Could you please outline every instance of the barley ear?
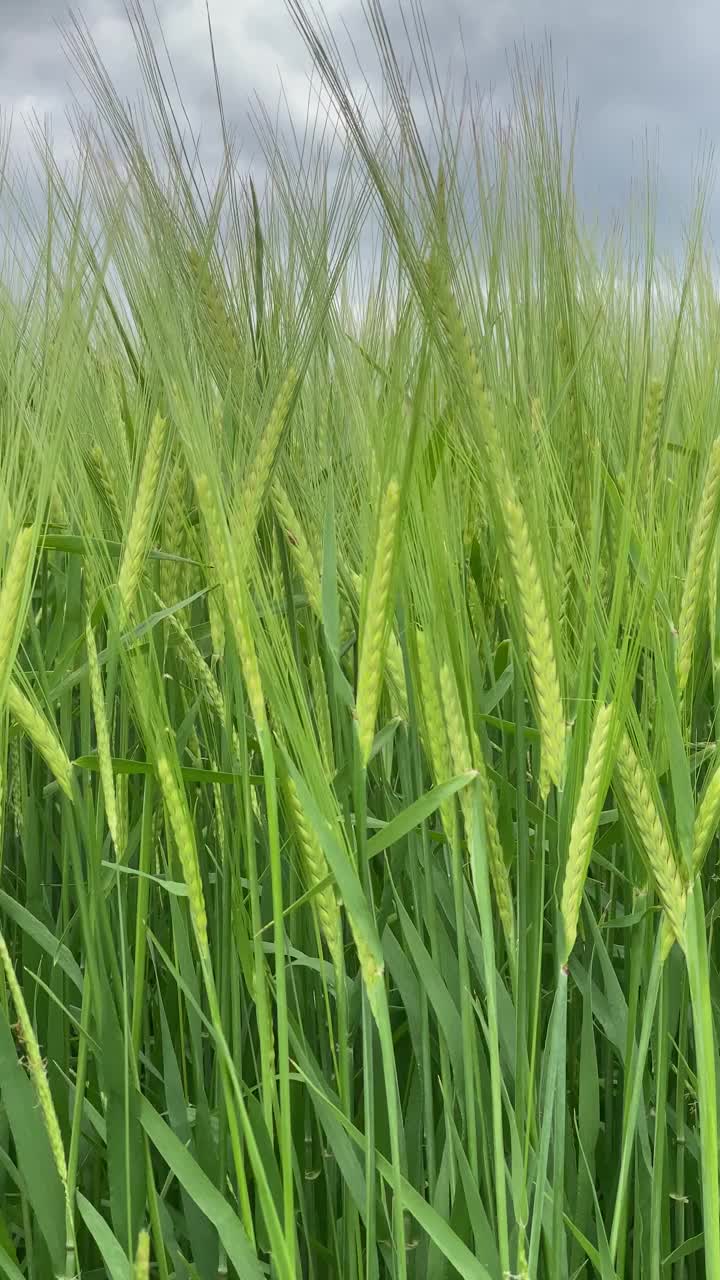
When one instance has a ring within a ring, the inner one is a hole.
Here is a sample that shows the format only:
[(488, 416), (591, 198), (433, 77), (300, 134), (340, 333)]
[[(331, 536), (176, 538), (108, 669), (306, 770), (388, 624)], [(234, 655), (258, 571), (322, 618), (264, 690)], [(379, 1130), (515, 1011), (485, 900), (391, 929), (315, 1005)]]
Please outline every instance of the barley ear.
[(699, 873), (711, 842), (717, 831), (720, 820), (720, 768), (717, 768), (707, 785), (704, 795), (697, 811), (693, 833), (693, 842), (691, 856), (691, 873), (694, 877)]
[(367, 764), (373, 742), (387, 640), (390, 589), (400, 502), (400, 487), (394, 478), (388, 485), (381, 505), (374, 562), (367, 593), (365, 618), (361, 636), (356, 707), (359, 745), (363, 765)]
[(167, 425), (166, 420), (157, 412), (150, 431), (139, 479), (133, 511), (121, 560), (118, 578), (118, 591), (124, 622), (130, 619), (141, 579), (152, 532), (152, 523)]
[(698, 510), (693, 528), (683, 589), (678, 627), (677, 667), (678, 683), (681, 693), (685, 688), (689, 678), (704, 584), (717, 525), (718, 509), (718, 500), (720, 496), (720, 436), (712, 446)]
[(272, 486), (272, 498), (278, 520), (289, 544), (291, 556), (303, 585), (310, 607), (318, 619), (322, 618), (321, 580), (315, 557), (301, 524), (293, 508), (288, 495), (277, 479)]
[(472, 769), (472, 760), (467, 730), (454, 675), (448, 663), (443, 661), (440, 671), (440, 684), (442, 703), (453, 770), (458, 774), (466, 773)]
[(657, 892), (675, 937), (684, 950), (684, 926), (686, 902), (685, 888), (663, 824), (654, 801), (644, 772), (626, 732), (622, 732), (616, 762), (619, 778), (639, 834), (649, 868), (653, 876)]
[(19, 629), (20, 615), (33, 543), (34, 531), (32, 526), (23, 529), (18, 533), (8, 560), (0, 591), (0, 691), (2, 691), (14, 660), (16, 634)]
[(150, 1237), (148, 1232), (143, 1229), (139, 1234), (135, 1258), (133, 1276), (133, 1280), (149, 1280), (150, 1272)]
[[(176, 613), (169, 613), (167, 620), (178, 641), (178, 647), (184, 658), (188, 671), (202, 689), (208, 703), (212, 708), (222, 724), (226, 724), (225, 706), (220, 688), (197, 645)], [(164, 607), (164, 600), (155, 593), (159, 606)]]
[(479, 422), (482, 442), (485, 448), (495, 482), (498, 487), (505, 467), (503, 450), (494, 415), (488, 399), (477, 358), (463, 323), (458, 305), (441, 271), (433, 265), (430, 269), (431, 285), (435, 290), (440, 313), (447, 332), (451, 347), (459, 368), (472, 409)]
[(224, 590), (230, 620), (248, 694), (248, 698), (258, 734), (263, 734), (267, 728), (267, 716), (257, 655), (253, 636), (248, 617), (247, 589), (243, 586), (231, 563), (227, 548), (227, 533), (226, 526), (206, 475), (200, 475), (195, 482), (198, 499), (205, 523), (212, 558)]
[(119, 531), (123, 526), (123, 520), (116, 494), (115, 487), (105, 454), (101, 447), (97, 443), (90, 451), (89, 459), (94, 473), (93, 477), (101, 497), (111, 517), (114, 530)]
[(104, 693), (93, 629), (89, 616), (86, 620), (86, 645), (88, 657), (89, 684), (95, 724), (98, 759), (101, 783), (108, 827), (117, 856), (121, 858), (121, 848), (109, 732)]
[(538, 709), (542, 756), (541, 791), (546, 796), (550, 781), (561, 787), (563, 777), (566, 729), (556, 660), (544, 591), (524, 512), (520, 503), (511, 491), (502, 498), (503, 512), (510, 553), (519, 594)]
[(637, 470), (638, 484), (647, 493), (652, 487), (656, 456), (658, 431), (663, 410), (664, 388), (663, 382), (658, 379), (652, 379), (647, 387), (641, 432)]
[(385, 969), (384, 962), (377, 952), (375, 947), (365, 936), (362, 930), (353, 917), (349, 915), (349, 921), (359, 960), (361, 974), (371, 1011), (377, 1024), (381, 1025), (382, 1015), (381, 1011)]
[(208, 579), (207, 585), (210, 589), (207, 599), (213, 659), (222, 659), (225, 649), (225, 622), (222, 598), (219, 592), (212, 589), (215, 583)]
[[(185, 494), (187, 474), (183, 458), (179, 455), (174, 464), (166, 497), (162, 532), (163, 550), (178, 556), (183, 556), (185, 540), (186, 509)], [(162, 562), (160, 571), (161, 593), (167, 604), (183, 597), (184, 574), (185, 566), (177, 561), (167, 560)]]
[(249, 542), (255, 530), (280, 440), (285, 425), (298, 378), (296, 371), (290, 367), (275, 400), (267, 424), (260, 439), (251, 467), (246, 479), (236, 532), (241, 561), (244, 562)]
[(64, 1188), (67, 1189), (67, 1165), (61, 1132), (43, 1060), (21, 987), (17, 979), (4, 937), (0, 932), (0, 957), (16, 1014), (27, 1060), (28, 1072), (37, 1097), (55, 1165)]
[(72, 765), (54, 729), (12, 679), (8, 687), (7, 701), (10, 714), (18, 725), (29, 738), (52, 772), (61, 788), (68, 798), (72, 800)]
[(314, 899), (323, 936), (334, 964), (338, 969), (342, 959), (342, 930), (340, 912), (334, 887), (330, 884), (321, 889), (317, 888), (328, 877), (328, 866), (317, 836), (303, 811), (297, 788), (292, 778), (288, 777), (286, 784), (289, 805), (303, 860), (308, 890), (315, 890)]
[(481, 744), (474, 730), (472, 734), (474, 763), (479, 775), (479, 783), (483, 809), (490, 877), (509, 954), (514, 957), (516, 936), (512, 888), (499, 833), (496, 802)]
[(568, 959), (574, 946), (583, 892), (587, 876), (595, 833), (604, 797), (603, 783), (607, 775), (607, 757), (612, 714), (612, 704), (601, 707), (597, 716), (590, 741), (589, 748), (571, 831), (561, 898), (561, 913), (564, 927), (565, 941), (564, 964)]
[(178, 780), (168, 757), (162, 751), (156, 758), (156, 770), (170, 825), (177, 849), (187, 891), (191, 917), (200, 956), (204, 961), (209, 957), (206, 908), (194, 831), (183, 786)]
[[(447, 781), (452, 775), (452, 766), (446, 726), (441, 702), (431, 662), (427, 638), (424, 632), (418, 630), (416, 637), (419, 683), (425, 732), (425, 745), (436, 784)], [(444, 802), (440, 809), (441, 818), (446, 835), (451, 840), (455, 838), (457, 822), (455, 804), (453, 800)]]
[(388, 635), (385, 659), (385, 668), (390, 681), (390, 695), (394, 714), (398, 715), (401, 720), (408, 721), (408, 700), (402, 648), (396, 632), (391, 629)]

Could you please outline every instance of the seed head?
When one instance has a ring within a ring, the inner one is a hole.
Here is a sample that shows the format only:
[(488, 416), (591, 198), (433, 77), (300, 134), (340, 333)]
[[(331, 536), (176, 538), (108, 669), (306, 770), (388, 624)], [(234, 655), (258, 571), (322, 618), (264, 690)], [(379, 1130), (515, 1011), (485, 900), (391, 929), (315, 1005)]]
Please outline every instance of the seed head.
[(388, 485), (381, 506), (374, 562), (367, 593), (366, 610), (360, 648), (356, 711), (360, 748), (363, 764), (367, 764), (373, 742), (387, 641), (390, 588), (395, 549), (395, 541), (400, 501), (400, 487), (394, 478)]
[(612, 705), (602, 707), (598, 713), (591, 738), (579, 796), (572, 826), (561, 899), (561, 907), (565, 936), (565, 949), (564, 962), (566, 963), (574, 946), (583, 892), (589, 866), (594, 837), (604, 796), (602, 785), (605, 778), (609, 737), (612, 718)]

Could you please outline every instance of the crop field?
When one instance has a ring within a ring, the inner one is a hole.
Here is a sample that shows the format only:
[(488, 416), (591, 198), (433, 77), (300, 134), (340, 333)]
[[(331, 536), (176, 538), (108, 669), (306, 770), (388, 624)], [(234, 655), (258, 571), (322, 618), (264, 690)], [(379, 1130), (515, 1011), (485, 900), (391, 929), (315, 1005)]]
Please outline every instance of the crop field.
[(0, 149), (0, 1162), (0, 1275), (12, 1280), (264, 1280), (719, 1280), (720, 1264), (718, 1145), (720, 686), (720, 308), (705, 228), (702, 172), (680, 252), (667, 261), (656, 251), (652, 191), (610, 235), (590, 234), (573, 192), (572, 129), (547, 57), (515, 59), (513, 107), (503, 122), (469, 93), (453, 108), (436, 72), (420, 10), (411, 5), (405, 49), (394, 47), (378, 3), (366, 7), (378, 101), (345, 65), (320, 14), (292, 0), (286, 17), (305, 37), (314, 104), (303, 136), (255, 108), (260, 171), (243, 168), (218, 99), (222, 163), (205, 173), (140, 4), (129, 9), (146, 90), (143, 111), (126, 105), (81, 25), (70, 27), (68, 48), (95, 110), (75, 117), (76, 161), (64, 170), (40, 130), (34, 136), (35, 180), (22, 179), (12, 140)]

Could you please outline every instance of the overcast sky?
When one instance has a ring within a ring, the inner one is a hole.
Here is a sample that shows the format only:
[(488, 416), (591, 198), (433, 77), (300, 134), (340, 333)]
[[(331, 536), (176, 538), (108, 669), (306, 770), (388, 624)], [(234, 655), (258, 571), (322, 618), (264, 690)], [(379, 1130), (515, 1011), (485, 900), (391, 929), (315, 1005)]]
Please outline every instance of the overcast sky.
[[(642, 172), (642, 147), (646, 134), (658, 159), (660, 225), (671, 238), (678, 237), (691, 203), (692, 177), (699, 156), (720, 137), (720, 10), (710, 0), (490, 0), (425, 0), (424, 9), (440, 71), (466, 57), (472, 80), (503, 102), (508, 92), (508, 55), (514, 43), (526, 39), (540, 46), (548, 33), (552, 39), (557, 75), (579, 99), (578, 185), (584, 207), (606, 223), (612, 212), (626, 207), (630, 178)], [(309, 57), (282, 0), (209, 0), (227, 111), (245, 141), (244, 154), (252, 160), (253, 140), (247, 121), (248, 104), (258, 92), (271, 110), (277, 106), (281, 80), (292, 108), (301, 113), (307, 100)], [(19, 153), (23, 146), (23, 116), (33, 112), (52, 115), (58, 152), (69, 154), (69, 135), (63, 119), (75, 83), (59, 31), (68, 16), (65, 0), (0, 0), (3, 39), (0, 43), (0, 110), (12, 113), (14, 146)], [(205, 0), (157, 0), (156, 8), (192, 123), (211, 132), (215, 117)], [(106, 63), (126, 95), (133, 96), (140, 86), (132, 39), (122, 0), (88, 0), (78, 6)], [(344, 23), (362, 51), (368, 48), (361, 0), (326, 0), (325, 11), (338, 32)], [(710, 207), (710, 229), (716, 239), (720, 202), (715, 195)], [(388, 14), (396, 12), (396, 0), (388, 0)], [(146, 14), (153, 23), (153, 6), (147, 3)]]

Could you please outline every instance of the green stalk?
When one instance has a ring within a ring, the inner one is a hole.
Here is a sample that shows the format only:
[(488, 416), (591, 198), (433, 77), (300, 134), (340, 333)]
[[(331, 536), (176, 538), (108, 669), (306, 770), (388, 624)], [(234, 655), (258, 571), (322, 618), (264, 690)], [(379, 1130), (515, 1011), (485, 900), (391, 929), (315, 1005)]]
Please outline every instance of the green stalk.
[(134, 979), (133, 983), (131, 1040), (134, 1059), (138, 1060), (141, 1045), (147, 947), (147, 928), (150, 898), (150, 876), (152, 869), (152, 845), (154, 802), (154, 776), (148, 772), (145, 778), (139, 860), (139, 875), (137, 892), (134, 958)]
[(283, 877), (278, 815), (277, 783), (273, 745), (268, 731), (261, 731), (260, 740), (265, 786), (265, 799), (268, 824), (269, 855), (274, 923), (275, 984), (276, 1004), (279, 1089), (279, 1140), (282, 1180), (285, 1235), (288, 1252), (292, 1257), (295, 1249), (294, 1191), (289, 1058), (289, 1038), (284, 925), (283, 914)]
[(716, 1059), (717, 1055), (714, 1033), (704, 909), (701, 882), (697, 877), (688, 895), (686, 924), (687, 962), (697, 1065), (704, 1244), (706, 1275), (711, 1276), (720, 1275), (720, 1189), (718, 1165), (718, 1121)]
[(623, 1118), (623, 1131), (620, 1164), (610, 1238), (610, 1251), (613, 1263), (617, 1257), (620, 1234), (625, 1214), (625, 1198), (635, 1142), (638, 1112), (641, 1096), (647, 1053), (654, 1020), (663, 966), (663, 928), (661, 923), (657, 936), (644, 1005), (639, 1042), (635, 1051), (627, 1088), (629, 1101)]
[(657, 1030), (657, 1047), (655, 1071), (655, 1133), (653, 1149), (650, 1238), (651, 1247), (650, 1262), (650, 1280), (663, 1280), (662, 1273), (663, 1247), (669, 1238), (666, 1222), (665, 1178), (667, 1118), (667, 1099), (669, 1079), (671, 1034), (670, 1029), (670, 992), (669, 975), (664, 971), (661, 981)]
[(496, 984), (497, 980), (491, 902), (491, 890), (482, 814), (482, 804), (479, 782), (474, 782), (468, 789), (470, 824), (468, 834), (471, 869), (481, 926), (488, 1028), (488, 1051), (490, 1063), (493, 1155), (495, 1202), (500, 1259), (503, 1272), (510, 1272), (509, 1228), (507, 1206), (506, 1171), (502, 1100), (502, 1074), (500, 1062)]

